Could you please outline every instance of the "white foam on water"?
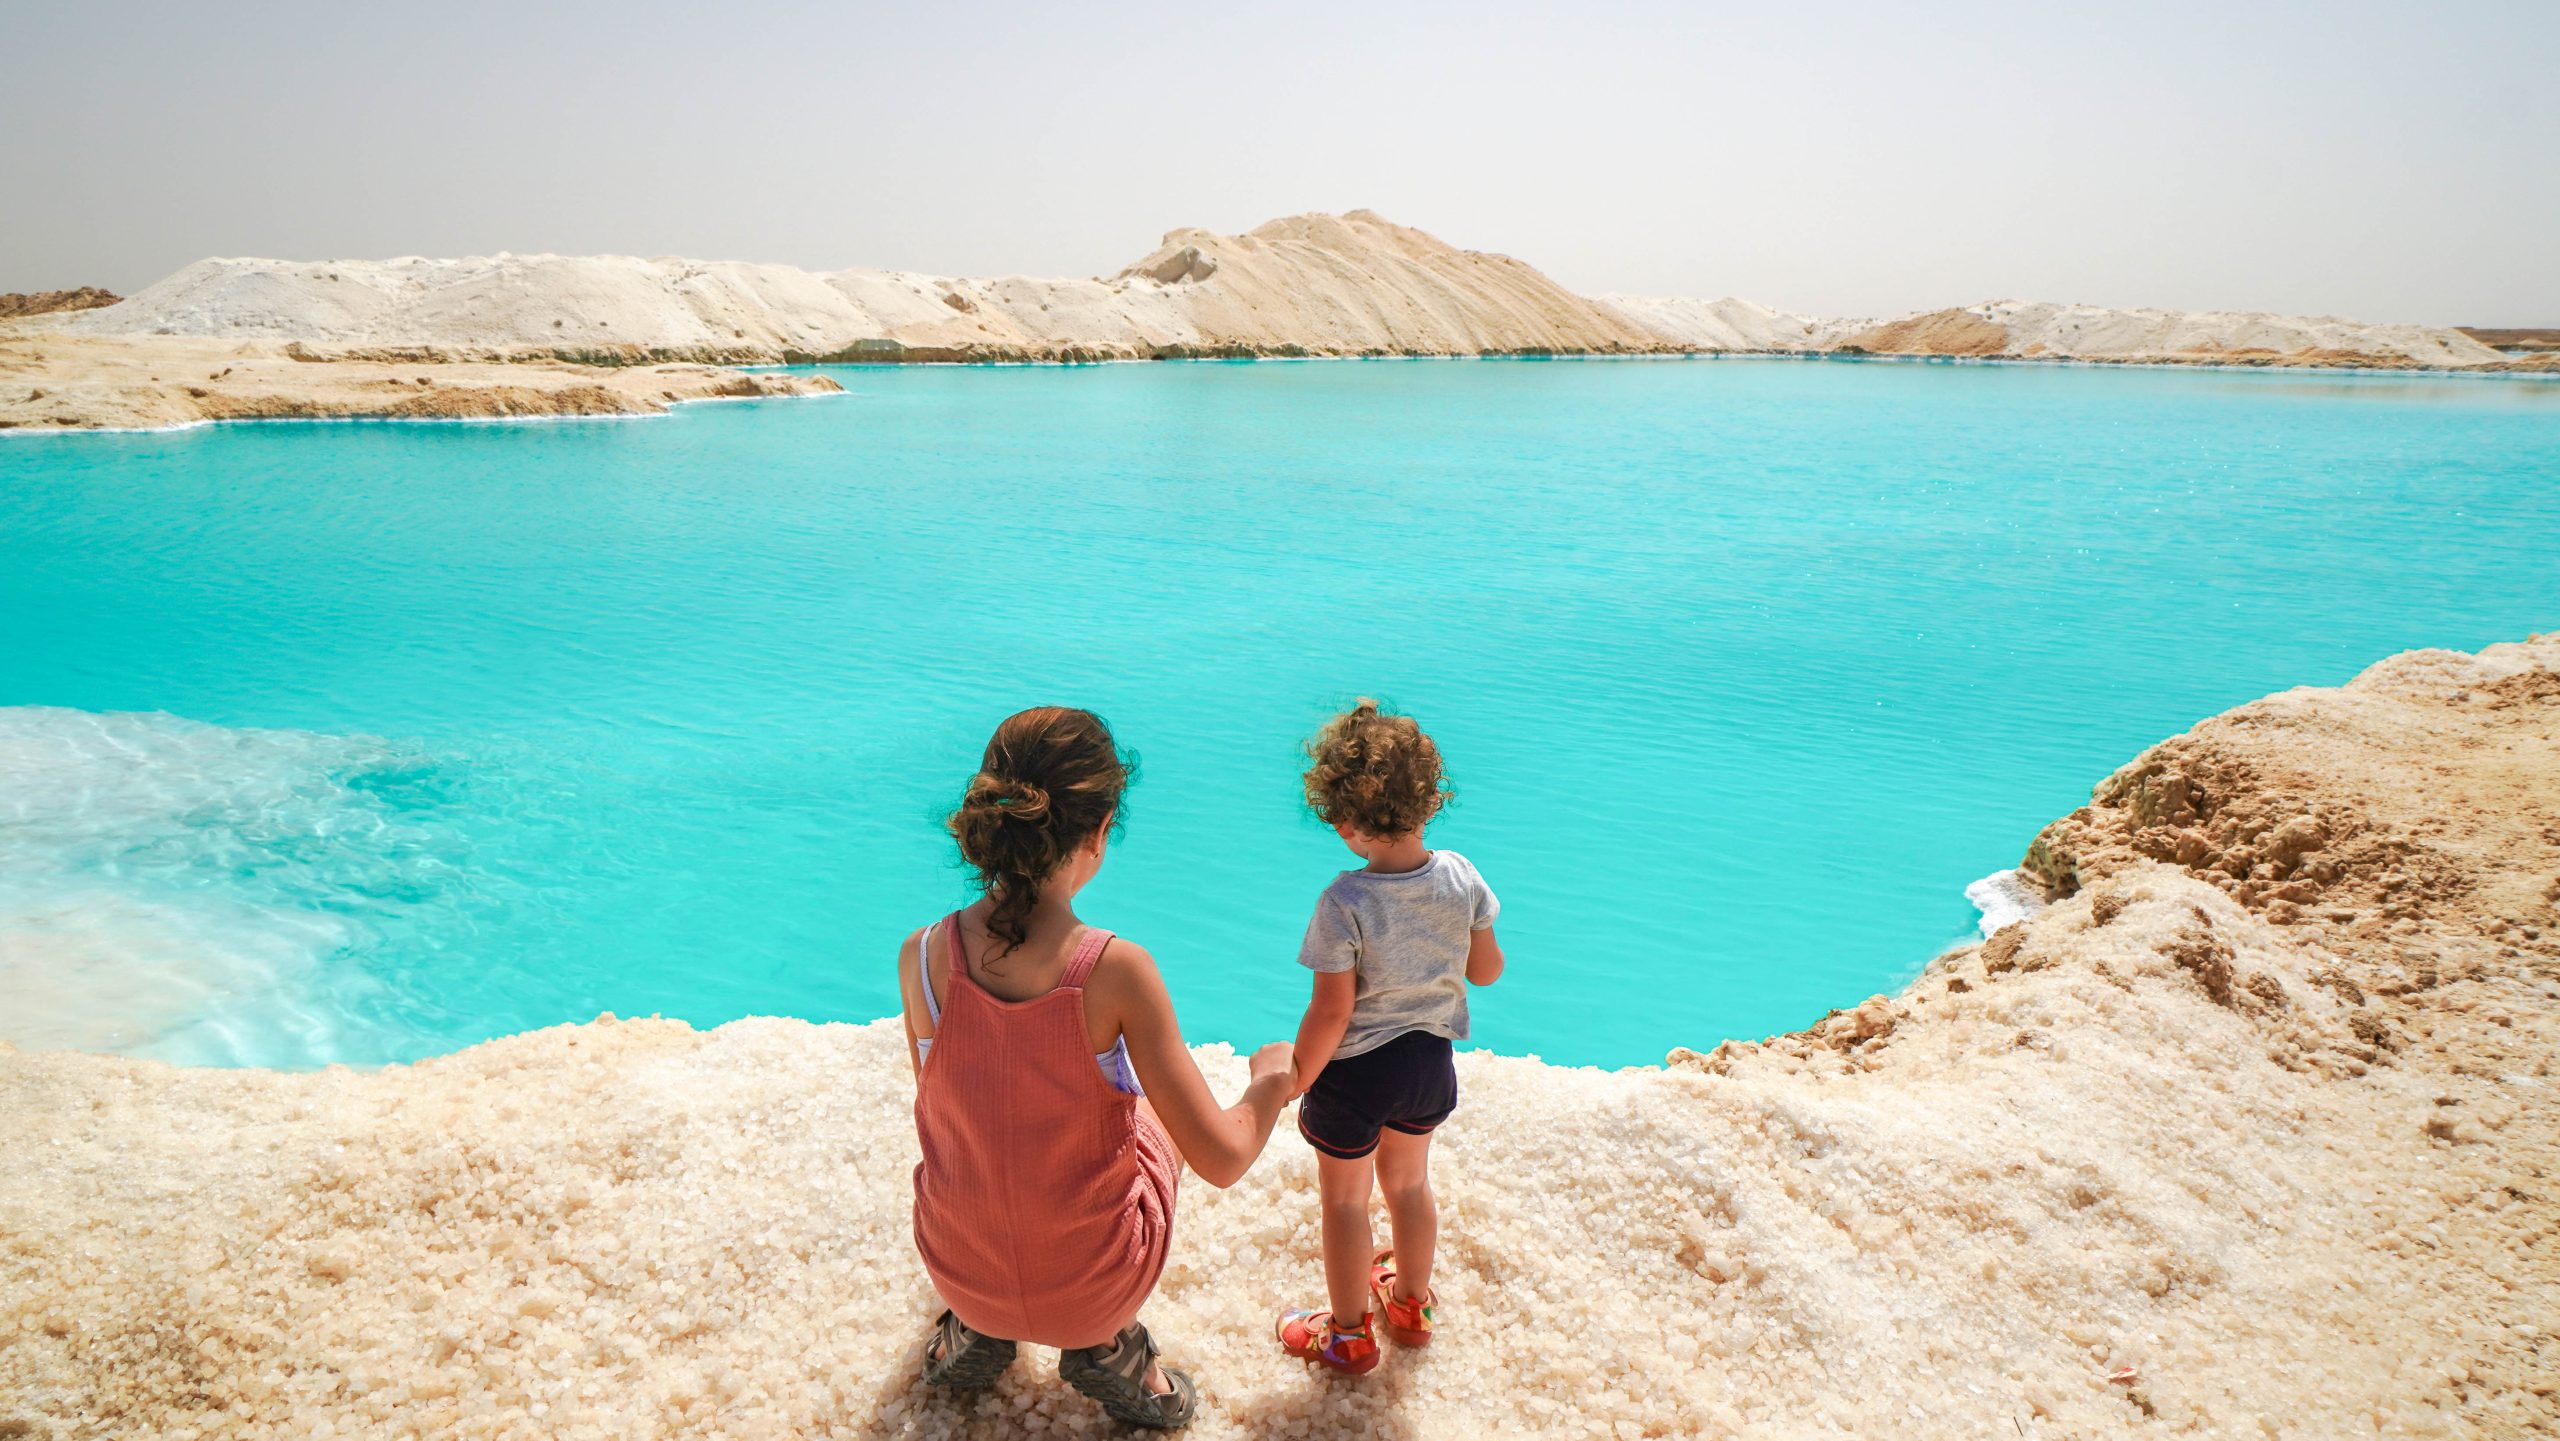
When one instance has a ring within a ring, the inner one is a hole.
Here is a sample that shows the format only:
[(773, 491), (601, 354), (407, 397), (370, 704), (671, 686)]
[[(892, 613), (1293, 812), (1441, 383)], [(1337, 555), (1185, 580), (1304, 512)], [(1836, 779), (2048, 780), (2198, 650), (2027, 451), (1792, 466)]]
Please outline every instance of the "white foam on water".
[(2026, 918), (2043, 909), (2046, 903), (2039, 888), (2018, 870), (2006, 869), (1981, 878), (1965, 887), (1964, 896), (1980, 912), (1979, 931), (1985, 939), (2008, 925)]
[(15, 437), (48, 437), (72, 435), (116, 435), (125, 436), (175, 433), (214, 425), (222, 422), (210, 420), (196, 420), (165, 425), (116, 427), (112, 426), (14, 427), (0, 430), (0, 439)]
[(449, 890), (461, 841), (437, 815), (435, 763), (415, 750), (369, 737), (213, 726), (162, 714), (100, 714), (50, 707), (0, 707), (0, 998), (0, 1038), (22, 1046), (106, 1050), (194, 1064), (313, 1065), (372, 1048), (351, 1044), (344, 1018), (382, 990), (353, 960), (408, 908)]

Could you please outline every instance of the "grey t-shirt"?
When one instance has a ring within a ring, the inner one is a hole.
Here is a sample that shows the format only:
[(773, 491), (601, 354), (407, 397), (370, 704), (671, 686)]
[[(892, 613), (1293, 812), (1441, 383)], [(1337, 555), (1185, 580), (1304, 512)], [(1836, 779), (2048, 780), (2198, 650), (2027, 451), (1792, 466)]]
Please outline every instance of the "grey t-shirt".
[(1454, 851), (1438, 850), (1418, 869), (1404, 873), (1344, 872), (1322, 894), (1301, 947), (1300, 963), (1317, 972), (1357, 971), (1356, 1005), (1335, 1057), (1346, 1058), (1367, 1052), (1407, 1032), (1422, 1031), (1459, 1041), (1468, 1037), (1465, 965), (1473, 932), (1491, 927), (1500, 903), (1469, 861)]

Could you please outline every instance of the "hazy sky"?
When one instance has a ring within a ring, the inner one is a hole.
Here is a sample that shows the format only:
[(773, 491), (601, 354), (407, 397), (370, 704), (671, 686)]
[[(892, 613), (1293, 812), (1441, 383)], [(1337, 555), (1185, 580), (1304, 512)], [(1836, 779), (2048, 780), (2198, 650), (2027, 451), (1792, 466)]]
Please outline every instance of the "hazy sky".
[(983, 273), (1109, 274), (1180, 224), (1239, 230), (1280, 214), (1367, 206), (1462, 245), (1519, 255), (1576, 289), (1752, 298), (1821, 314), (1896, 311), (2000, 297), (2338, 313), (2379, 320), (2560, 326), (2560, 0), (2472, 3), (1624, 4), (982, 4), (210, 5), (0, 1), (0, 291), (99, 284), (127, 292), (206, 254), (350, 258), (497, 251), (623, 252)]

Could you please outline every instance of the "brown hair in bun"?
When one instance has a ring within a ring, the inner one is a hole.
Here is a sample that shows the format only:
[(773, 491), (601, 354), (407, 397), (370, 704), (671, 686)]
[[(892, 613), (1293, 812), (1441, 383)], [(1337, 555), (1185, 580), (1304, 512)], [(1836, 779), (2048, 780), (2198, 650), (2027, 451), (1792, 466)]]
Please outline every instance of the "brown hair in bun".
[(1135, 774), (1135, 758), (1118, 750), (1106, 722), (1088, 710), (1048, 705), (1019, 712), (999, 724), (960, 805), (946, 821), (965, 861), (976, 870), (978, 885), (993, 900), (987, 927), (1010, 950), (1026, 941), (1028, 918), (1043, 884), (1067, 858), (1109, 822), (1116, 833), (1122, 799)]

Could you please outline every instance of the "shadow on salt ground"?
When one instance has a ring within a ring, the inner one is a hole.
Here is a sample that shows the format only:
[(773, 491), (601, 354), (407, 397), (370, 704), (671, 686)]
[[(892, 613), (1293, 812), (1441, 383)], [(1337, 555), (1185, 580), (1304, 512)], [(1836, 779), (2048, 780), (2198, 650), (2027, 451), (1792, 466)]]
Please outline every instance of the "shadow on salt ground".
[[(1054, 1430), (1077, 1415), (1090, 1419), (1077, 1433), (1102, 1436), (1150, 1435), (1104, 1417), (1097, 1406), (1057, 1377), (1055, 1352), (1027, 1346), (993, 1389), (964, 1396), (927, 1387), (920, 1381), (921, 1342), (876, 1377), (865, 1406), (850, 1409), (841, 1419), (860, 1435), (928, 1438), (934, 1441), (1003, 1441), (1021, 1436), (1035, 1415)], [(1273, 1387), (1247, 1388), (1239, 1377), (1197, 1376), (1203, 1392), (1195, 1428), (1216, 1433), (1231, 1427), (1247, 1436), (1306, 1441), (1358, 1438), (1362, 1441), (1418, 1441), (1420, 1433), (1408, 1409), (1428, 1405), (1427, 1360), (1392, 1350), (1378, 1371), (1356, 1379), (1309, 1368)]]
[[(1216, 1414), (1249, 1437), (1310, 1441), (1357, 1438), (1361, 1441), (1416, 1441), (1420, 1434), (1412, 1412), (1431, 1404), (1425, 1360), (1391, 1347), (1378, 1370), (1360, 1378), (1343, 1376), (1312, 1366), (1280, 1385), (1248, 1394), (1231, 1391), (1221, 1396)], [(1204, 1395), (1203, 1418), (1213, 1409)]]
[(1026, 1346), (992, 1389), (973, 1393), (957, 1393), (924, 1385), (921, 1374), (928, 1327), (920, 1318), (910, 1329), (911, 1341), (883, 1362), (869, 1380), (867, 1404), (849, 1404), (836, 1420), (841, 1429), (827, 1433), (877, 1437), (929, 1438), (933, 1441), (965, 1441), (1022, 1435), (1024, 1418), (1034, 1410), (1055, 1415), (1089, 1403), (1056, 1377), (1056, 1354)]
[[(848, 1408), (839, 1419), (850, 1435), (913, 1438), (919, 1441), (1013, 1441), (1030, 1429), (1094, 1436), (1142, 1436), (1152, 1434), (1107, 1418), (1096, 1403), (1077, 1392), (1057, 1375), (1058, 1352), (1026, 1345), (994, 1387), (975, 1393), (956, 1393), (924, 1385), (920, 1378), (923, 1344), (920, 1340), (873, 1380), (866, 1405)], [(1218, 1409), (1204, 1393), (1199, 1416), (1206, 1419)]]

